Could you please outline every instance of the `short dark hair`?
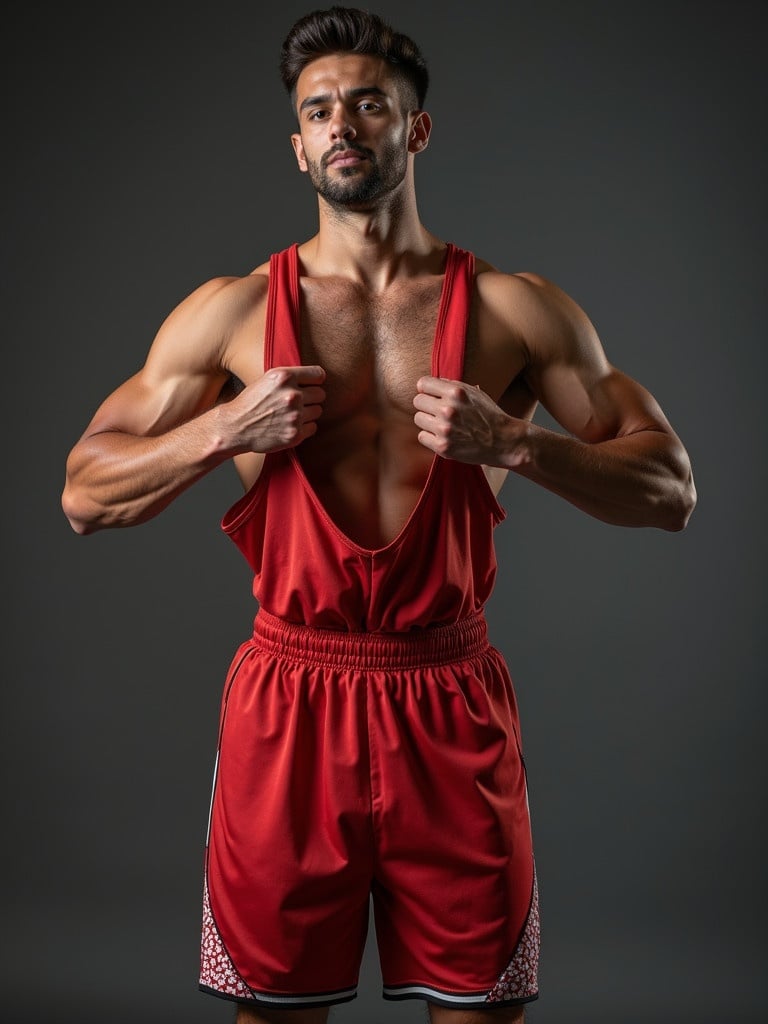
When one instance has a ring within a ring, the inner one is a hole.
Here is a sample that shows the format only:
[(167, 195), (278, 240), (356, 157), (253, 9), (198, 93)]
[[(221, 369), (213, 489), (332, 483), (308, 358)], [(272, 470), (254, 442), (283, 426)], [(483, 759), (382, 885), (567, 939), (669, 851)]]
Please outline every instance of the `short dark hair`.
[(396, 31), (378, 16), (357, 8), (335, 6), (325, 10), (316, 10), (299, 19), (292, 27), (282, 46), (280, 60), (280, 72), (283, 83), (289, 95), (293, 96), (299, 76), (308, 64), (321, 56), (334, 53), (353, 53), (376, 56), (385, 60), (393, 72), (408, 90), (408, 102), (414, 101), (418, 110), (423, 107), (429, 83), (427, 64), (417, 45), (407, 36)]

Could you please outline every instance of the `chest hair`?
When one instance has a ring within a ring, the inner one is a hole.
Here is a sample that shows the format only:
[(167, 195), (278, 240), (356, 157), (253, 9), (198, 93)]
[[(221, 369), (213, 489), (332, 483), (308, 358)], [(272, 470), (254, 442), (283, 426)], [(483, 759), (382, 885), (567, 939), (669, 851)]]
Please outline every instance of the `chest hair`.
[(430, 372), (432, 348), (438, 312), (442, 277), (391, 285), (383, 294), (375, 295), (350, 282), (326, 283), (307, 281), (302, 287), (301, 332), (302, 361), (323, 365), (328, 376), (326, 414), (333, 419), (348, 415), (356, 409), (365, 407), (383, 417), (395, 410), (412, 415), (412, 402), (418, 377)]

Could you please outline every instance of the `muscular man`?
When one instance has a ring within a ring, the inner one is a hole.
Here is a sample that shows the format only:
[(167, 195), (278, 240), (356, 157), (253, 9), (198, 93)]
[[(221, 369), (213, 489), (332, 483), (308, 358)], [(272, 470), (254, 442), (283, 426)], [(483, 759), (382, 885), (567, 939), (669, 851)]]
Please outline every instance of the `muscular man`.
[[(259, 608), (252, 637), (236, 653), (225, 686), (206, 862), (201, 988), (237, 1001), (238, 1022), (322, 1023), (331, 1005), (354, 997), (372, 893), (386, 997), (426, 999), (434, 1024), (522, 1021), (524, 1004), (537, 997), (538, 906), (520, 729), (512, 684), (500, 654), (487, 642), (483, 612), (495, 575), (492, 532), (504, 515), (496, 496), (508, 471), (527, 477), (606, 523), (682, 530), (694, 506), (695, 494), (686, 451), (650, 393), (609, 364), (587, 315), (554, 284), (534, 274), (507, 274), (428, 232), (417, 215), (413, 164), (430, 140), (431, 119), (424, 109), (428, 70), (416, 45), (369, 13), (335, 7), (297, 21), (283, 45), (281, 70), (299, 122), (291, 143), (318, 196), (319, 228), (314, 238), (274, 255), (245, 277), (212, 279), (187, 297), (161, 326), (142, 369), (105, 400), (70, 454), (62, 507), (77, 533), (143, 523), (219, 464), (232, 459), (246, 491), (221, 524), (251, 563)], [(538, 401), (564, 426), (561, 434), (531, 423)]]

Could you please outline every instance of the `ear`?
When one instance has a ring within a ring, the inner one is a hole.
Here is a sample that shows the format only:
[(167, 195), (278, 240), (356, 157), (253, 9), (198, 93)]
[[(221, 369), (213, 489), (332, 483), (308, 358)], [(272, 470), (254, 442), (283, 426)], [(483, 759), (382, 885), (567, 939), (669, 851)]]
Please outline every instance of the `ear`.
[(308, 169), (303, 147), (301, 136), (298, 132), (291, 135), (291, 141), (297, 161), (300, 170), (306, 173)]
[(410, 128), (408, 143), (408, 152), (415, 154), (422, 152), (427, 147), (431, 132), (432, 124), (430, 115), (424, 111), (420, 111), (414, 115), (414, 120)]

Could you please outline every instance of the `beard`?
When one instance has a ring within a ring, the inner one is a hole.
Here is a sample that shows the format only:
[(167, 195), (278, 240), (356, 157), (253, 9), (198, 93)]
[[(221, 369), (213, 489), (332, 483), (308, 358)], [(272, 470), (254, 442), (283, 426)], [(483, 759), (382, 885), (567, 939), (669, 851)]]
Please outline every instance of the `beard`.
[[(318, 195), (335, 208), (342, 209), (368, 206), (391, 192), (404, 180), (407, 169), (407, 151), (391, 141), (382, 152), (379, 159), (369, 148), (353, 144), (336, 146), (324, 155), (318, 163), (306, 157), (309, 177)], [(349, 150), (360, 153), (367, 158), (368, 166), (362, 165), (338, 168), (331, 177), (328, 162), (339, 153)]]

